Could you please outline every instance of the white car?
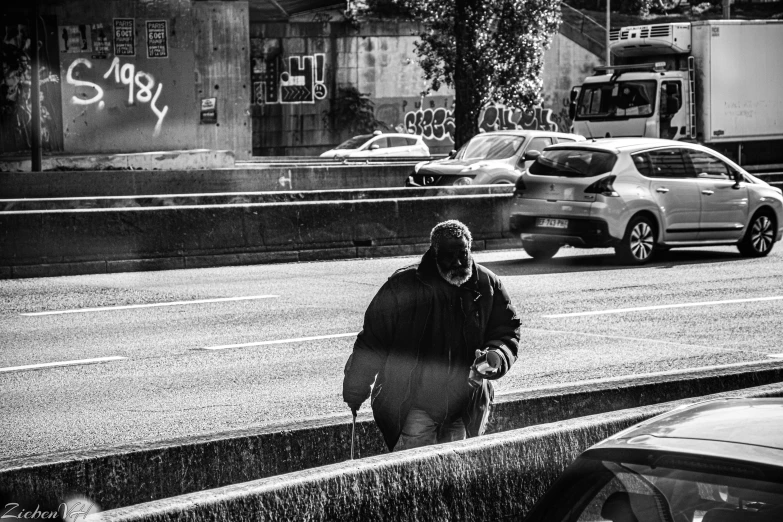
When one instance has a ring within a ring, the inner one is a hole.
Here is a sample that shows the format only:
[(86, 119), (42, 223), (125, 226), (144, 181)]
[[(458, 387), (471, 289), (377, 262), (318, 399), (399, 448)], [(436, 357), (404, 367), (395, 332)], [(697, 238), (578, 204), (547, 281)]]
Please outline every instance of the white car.
[(451, 185), (455, 186), (493, 184), (514, 184), (525, 168), (529, 167), (532, 161), (525, 161), (524, 154), (533, 150), (542, 151), (547, 146), (558, 143), (572, 143), (586, 140), (579, 135), (537, 130), (505, 130), (480, 133), (471, 138), (459, 151), (452, 151), (448, 158), (416, 164), (412, 175), (407, 178), (405, 185), (409, 187), (438, 185), (442, 186)]
[(372, 134), (355, 136), (332, 149), (321, 154), (320, 157), (327, 158), (337, 158), (386, 157), (430, 157), (429, 147), (424, 143), (422, 136), (418, 135), (397, 133), (384, 133), (376, 131)]
[(783, 521), (783, 401), (779, 398), (744, 399), (738, 398), (707, 401), (676, 409), (631, 427), (589, 448), (571, 464), (525, 518), (524, 522), (778, 522)]
[(510, 230), (522, 239), (523, 247), (532, 258), (550, 259), (563, 244), (584, 248), (613, 246), (622, 260), (630, 264), (641, 264), (650, 260), (656, 251), (679, 247), (719, 245), (736, 245), (744, 256), (766, 256), (783, 235), (783, 196), (780, 190), (751, 175), (722, 155), (704, 146), (677, 141), (643, 138), (618, 138), (593, 140), (567, 145), (554, 145), (541, 152), (530, 167), (517, 181), (510, 216)]

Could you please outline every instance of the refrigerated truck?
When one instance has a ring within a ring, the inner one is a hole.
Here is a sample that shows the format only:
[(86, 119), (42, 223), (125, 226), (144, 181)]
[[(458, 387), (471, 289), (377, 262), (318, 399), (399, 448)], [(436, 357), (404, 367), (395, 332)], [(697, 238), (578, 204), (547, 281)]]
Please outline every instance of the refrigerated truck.
[(783, 170), (783, 20), (712, 20), (624, 27), (610, 32), (610, 49), (617, 63), (599, 68), (571, 93), (572, 132), (589, 138), (630, 136), (637, 137), (655, 137), (699, 142), (722, 153), (749, 170)]

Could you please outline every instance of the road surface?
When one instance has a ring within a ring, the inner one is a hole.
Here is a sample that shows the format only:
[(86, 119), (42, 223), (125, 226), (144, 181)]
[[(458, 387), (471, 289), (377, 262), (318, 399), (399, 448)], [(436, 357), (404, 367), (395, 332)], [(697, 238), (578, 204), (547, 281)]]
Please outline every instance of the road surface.
[[(346, 412), (341, 399), (342, 372), (365, 309), (377, 289), (395, 269), (418, 261), (409, 257), (0, 281), (0, 377), (1, 461), (18, 457), (204, 434)], [(618, 265), (609, 251), (564, 249), (549, 263), (536, 263), (521, 251), (479, 252), (476, 259), (501, 276), (524, 321), (520, 360), (496, 388), (501, 393), (551, 384), (783, 358), (783, 335), (779, 326), (783, 302), (783, 250), (778, 246), (767, 259), (744, 259), (731, 247), (669, 252), (649, 266), (634, 269)]]

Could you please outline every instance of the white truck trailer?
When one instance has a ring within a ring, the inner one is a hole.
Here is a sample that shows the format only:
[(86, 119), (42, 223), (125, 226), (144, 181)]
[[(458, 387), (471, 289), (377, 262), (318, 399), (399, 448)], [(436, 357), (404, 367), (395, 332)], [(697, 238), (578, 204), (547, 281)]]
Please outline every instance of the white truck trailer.
[(719, 151), (750, 170), (783, 170), (783, 21), (751, 20), (719, 20), (623, 27), (610, 33), (610, 49), (618, 63), (607, 67), (600, 67), (571, 93), (572, 132), (591, 138), (632, 136), (637, 137), (655, 137), (699, 142)]

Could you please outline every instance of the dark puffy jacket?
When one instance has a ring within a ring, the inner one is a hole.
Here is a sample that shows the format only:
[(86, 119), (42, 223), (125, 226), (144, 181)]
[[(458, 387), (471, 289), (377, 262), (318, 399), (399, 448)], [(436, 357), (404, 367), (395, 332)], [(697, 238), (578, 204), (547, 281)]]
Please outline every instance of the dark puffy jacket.
[[(390, 450), (395, 446), (410, 408), (413, 395), (411, 388), (419, 361), (419, 349), (432, 306), (433, 292), (431, 287), (432, 277), (440, 277), (435, 269), (434, 255), (428, 250), (419, 266), (411, 266), (395, 272), (380, 289), (366, 311), (363, 328), (357, 337), (352, 354), (346, 363), (342, 397), (349, 404), (362, 404), (372, 394), (371, 403), (375, 420)], [(474, 262), (472, 278), (462, 286), (471, 292), (463, 292), (462, 309), (465, 316), (463, 332), (468, 352), (467, 360), (473, 360), (475, 349), (493, 349), (501, 356), (502, 366), (493, 379), (498, 378), (505, 374), (517, 358), (520, 335), (520, 321), (507, 293), (497, 276), (489, 270)], [(491, 385), (485, 381), (476, 390), (463, 416), (469, 437), (480, 435), (481, 419), (487, 414), (492, 393)]]

